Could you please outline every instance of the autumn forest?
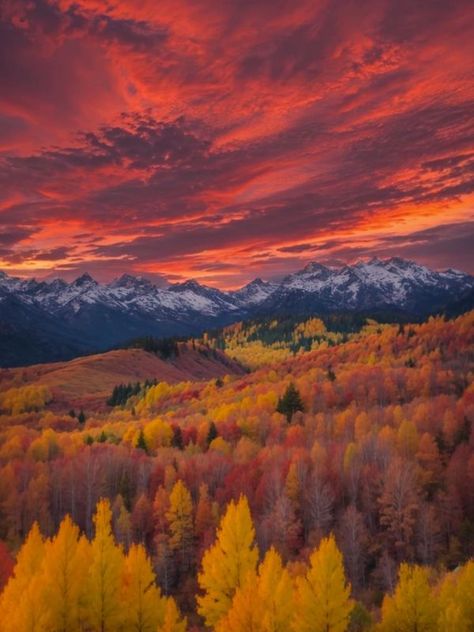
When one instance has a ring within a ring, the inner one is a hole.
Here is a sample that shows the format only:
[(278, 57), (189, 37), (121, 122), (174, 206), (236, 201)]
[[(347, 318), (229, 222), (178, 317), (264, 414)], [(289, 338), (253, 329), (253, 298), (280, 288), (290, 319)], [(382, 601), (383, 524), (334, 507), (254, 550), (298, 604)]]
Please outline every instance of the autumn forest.
[[(449, 320), (436, 316), (421, 324), (382, 324), (368, 320), (356, 326), (310, 318), (299, 322), (270, 321), (234, 325), (200, 338), (154, 345), (149, 339), (110, 354), (132, 354), (134, 375), (140, 374), (136, 353), (159, 358), (163, 366), (207, 369), (207, 377), (181, 380), (180, 374), (160, 375), (101, 387), (95, 373), (96, 398), (60, 396), (50, 371), (57, 365), (1, 370), (0, 419), (0, 631), (5, 632), (165, 632), (210, 629), (225, 632), (306, 632), (357, 630), (404, 631), (468, 631), (474, 629), (474, 437), (473, 338), (474, 312)], [(64, 363), (70, 372), (101, 360), (103, 375), (112, 370), (105, 353), (82, 364)]]

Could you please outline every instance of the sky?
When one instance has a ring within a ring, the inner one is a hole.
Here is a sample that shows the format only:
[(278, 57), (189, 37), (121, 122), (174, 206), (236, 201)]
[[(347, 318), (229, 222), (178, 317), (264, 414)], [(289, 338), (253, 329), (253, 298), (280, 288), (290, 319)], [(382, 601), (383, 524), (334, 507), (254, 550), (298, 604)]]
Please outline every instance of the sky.
[(258, 276), (273, 280), (314, 260), (338, 265), (370, 256), (403, 256), (438, 269), (453, 267), (474, 273), (474, 81), (474, 4), (465, 0), (124, 0), (3, 0), (0, 4), (0, 270), (23, 276), (74, 278), (86, 271), (103, 282), (126, 272), (175, 282), (188, 278), (223, 288), (234, 288)]

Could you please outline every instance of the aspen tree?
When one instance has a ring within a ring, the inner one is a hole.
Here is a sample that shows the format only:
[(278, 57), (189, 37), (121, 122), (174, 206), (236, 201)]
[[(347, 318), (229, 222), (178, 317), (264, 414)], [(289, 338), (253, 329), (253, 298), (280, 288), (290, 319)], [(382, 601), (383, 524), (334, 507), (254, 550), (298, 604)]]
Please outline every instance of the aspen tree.
[(287, 570), (283, 567), (280, 555), (273, 548), (268, 551), (258, 569), (258, 574), (250, 573), (244, 586), (236, 591), (229, 611), (216, 627), (216, 632), (285, 632), (289, 631), (294, 609), (292, 580)]
[(442, 632), (468, 632), (474, 629), (474, 561), (469, 561), (462, 567), (457, 569), (446, 576), (441, 583), (439, 595), (440, 611), (438, 623), (438, 629)]
[(125, 627), (136, 632), (155, 632), (158, 625), (164, 622), (166, 602), (155, 582), (156, 578), (149, 559), (143, 546), (134, 544), (130, 548), (125, 560), (123, 579), (123, 595)]
[(13, 574), (9, 580), (0, 598), (1, 628), (2, 632), (40, 632), (44, 630), (45, 614), (41, 591), (42, 584), (40, 578), (40, 572), (44, 558), (45, 545), (37, 523), (34, 523), (25, 542), (19, 552)]
[(233, 596), (238, 588), (243, 586), (249, 573), (255, 572), (259, 552), (254, 544), (255, 534), (247, 499), (242, 495), (238, 502), (231, 501), (219, 527), (215, 544), (205, 552), (202, 562), (202, 570), (198, 576), (198, 582), (205, 594), (197, 598), (199, 614), (204, 617), (206, 624), (210, 627), (215, 626), (227, 613), (231, 605)]
[(399, 580), (393, 595), (385, 595), (382, 606), (382, 620), (377, 629), (381, 632), (438, 632), (437, 620), (438, 616), (438, 607), (429, 583), (429, 570), (415, 565), (401, 564), (399, 574)]
[(186, 618), (182, 619), (181, 617), (175, 601), (171, 596), (166, 601), (164, 621), (162, 625), (158, 627), (157, 632), (186, 632), (187, 626)]
[(170, 548), (178, 554), (179, 558), (179, 564), (181, 571), (189, 568), (192, 556), (193, 542), (193, 507), (190, 493), (182, 481), (178, 480), (175, 484), (170, 494), (170, 506), (166, 514), (169, 526), (170, 534), (169, 542)]
[(87, 580), (87, 603), (86, 608), (89, 625), (93, 632), (116, 632), (123, 618), (122, 602), (120, 596), (124, 557), (121, 549), (116, 546), (111, 529), (111, 511), (109, 501), (103, 499), (98, 502), (94, 518), (95, 530), (95, 536), (91, 543), (91, 563)]
[(353, 608), (353, 604), (350, 598), (350, 587), (346, 582), (344, 571), (342, 555), (338, 549), (333, 534), (331, 536), (322, 540), (318, 549), (311, 554), (310, 561), (310, 567), (305, 577), (298, 577), (297, 582), (296, 605), (293, 626), (294, 632), (345, 632), (349, 624), (349, 616)]
[(70, 517), (66, 516), (60, 525), (57, 535), (45, 544), (45, 553), (42, 571), (43, 598), (47, 608), (47, 629), (51, 632), (74, 632), (81, 629), (81, 607), (84, 595), (84, 585), (90, 561), (90, 543), (83, 537), (79, 537), (79, 530)]

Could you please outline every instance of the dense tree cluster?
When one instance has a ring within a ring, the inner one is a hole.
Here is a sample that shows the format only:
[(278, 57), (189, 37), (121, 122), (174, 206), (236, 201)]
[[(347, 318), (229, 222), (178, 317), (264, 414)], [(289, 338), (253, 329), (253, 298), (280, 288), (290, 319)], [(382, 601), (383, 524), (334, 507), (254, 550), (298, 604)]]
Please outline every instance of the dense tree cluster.
[(151, 336), (146, 336), (137, 338), (129, 342), (126, 346), (128, 348), (138, 348), (157, 355), (163, 359), (167, 359), (179, 355), (179, 344), (178, 346), (179, 339), (175, 337), (167, 338), (158, 338)]
[[(44, 539), (35, 522), (19, 552), (13, 572), (0, 596), (0, 632), (114, 632), (185, 632), (188, 622), (181, 617), (174, 598), (164, 596), (157, 584), (151, 561), (142, 544), (117, 545), (112, 532), (112, 512), (108, 500), (99, 500), (94, 518), (95, 532), (92, 541), (83, 536), (70, 517), (66, 515), (52, 539)], [(351, 597), (351, 587), (346, 578), (342, 555), (332, 534), (322, 539), (310, 554), (307, 564), (285, 565), (280, 554), (272, 546), (263, 556), (259, 555), (255, 531), (247, 499), (241, 495), (238, 502), (230, 501), (222, 519), (214, 542), (204, 553), (198, 578), (197, 609), (207, 627), (218, 632), (339, 632), (374, 628), (372, 618), (365, 608)], [(471, 561), (440, 578), (435, 578), (429, 568), (402, 563), (393, 593), (385, 596), (382, 603), (380, 623), (375, 626), (379, 632), (442, 631), (470, 632), (474, 625), (473, 587), (474, 583), (474, 562)], [(188, 570), (188, 557), (193, 538), (193, 512), (191, 494), (179, 479), (173, 487), (166, 516), (170, 524), (172, 548), (179, 551), (181, 573)]]
[(325, 322), (319, 318), (288, 317), (274, 319), (264, 319), (234, 324), (219, 330), (205, 334), (200, 343), (215, 348), (223, 350), (229, 355), (252, 369), (285, 360), (295, 354), (323, 347), (331, 346), (348, 340), (347, 332), (359, 331), (365, 322), (364, 318), (353, 322), (353, 327), (346, 328), (347, 323), (336, 319), (329, 322), (336, 328), (329, 330), (326, 326)]
[(181, 619), (173, 598), (163, 596), (157, 585), (151, 562), (142, 545), (133, 543), (126, 551), (115, 542), (111, 527), (112, 514), (109, 501), (100, 500), (94, 518), (95, 533), (92, 541), (82, 536), (69, 515), (64, 518), (52, 539), (44, 539), (35, 522), (19, 552), (13, 573), (0, 596), (0, 631), (5, 632), (74, 632), (84, 630), (95, 632), (114, 632), (118, 630), (142, 632), (185, 632), (187, 622)]
[[(105, 414), (88, 414), (85, 423), (50, 411), (7, 413), (0, 417), (0, 541), (0, 582), (11, 573), (11, 559), (37, 522), (43, 540), (55, 542), (67, 513), (90, 547), (95, 540), (94, 509), (102, 497), (110, 500), (112, 532), (123, 559), (137, 545), (148, 557), (162, 594), (173, 596), (192, 627), (208, 622), (217, 630), (306, 630), (322, 608), (315, 606), (324, 568), (331, 568), (340, 588), (330, 592), (342, 619), (320, 629), (439, 630), (473, 630), (473, 601), (474, 509), (474, 407), (473, 362), (474, 313), (449, 321), (433, 317), (427, 323), (403, 326), (370, 323), (340, 344), (326, 345), (264, 365), (247, 375), (203, 382), (158, 383), (137, 396), (132, 409), (117, 407)], [(234, 561), (222, 559), (222, 546), (245, 550), (249, 580), (236, 575)], [(278, 412), (278, 404), (293, 387), (301, 402), (288, 421), (286, 411)], [(280, 595), (281, 613), (273, 601)], [(219, 576), (229, 583), (219, 588)]]

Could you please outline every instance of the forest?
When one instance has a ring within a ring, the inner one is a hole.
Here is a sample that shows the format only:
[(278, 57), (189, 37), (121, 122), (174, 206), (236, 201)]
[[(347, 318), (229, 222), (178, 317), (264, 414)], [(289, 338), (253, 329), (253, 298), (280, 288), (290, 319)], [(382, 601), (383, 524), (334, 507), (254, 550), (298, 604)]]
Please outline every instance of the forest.
[[(474, 404), (473, 365), (474, 311), (455, 318), (432, 317), (423, 323), (383, 324), (370, 319), (351, 327), (312, 318), (299, 322), (241, 323), (184, 343), (172, 341), (174, 355), (182, 344), (195, 347), (205, 356), (223, 352), (242, 365), (241, 373), (171, 383), (155, 375), (115, 385), (104, 398), (103, 409), (88, 409), (86, 399), (78, 414), (65, 404), (59, 410), (54, 389), (31, 382), (21, 372), (0, 382), (0, 632), (176, 632), (209, 630), (238, 632), (451, 631), (474, 631)], [(163, 354), (169, 347), (146, 340), (146, 352)]]

